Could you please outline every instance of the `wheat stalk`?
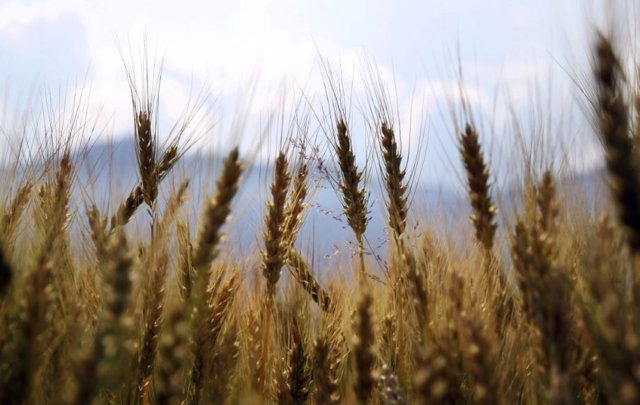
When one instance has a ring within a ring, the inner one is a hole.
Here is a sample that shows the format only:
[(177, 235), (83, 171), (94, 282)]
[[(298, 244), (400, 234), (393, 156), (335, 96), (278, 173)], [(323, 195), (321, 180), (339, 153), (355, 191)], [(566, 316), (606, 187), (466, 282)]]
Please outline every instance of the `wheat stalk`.
[(358, 244), (358, 251), (360, 263), (360, 283), (366, 283), (366, 271), (364, 261), (364, 234), (366, 230), (368, 222), (367, 211), (367, 198), (365, 189), (360, 186), (362, 179), (363, 173), (359, 172), (355, 160), (355, 156), (352, 149), (351, 140), (347, 126), (343, 119), (338, 119), (336, 129), (336, 139), (334, 143), (334, 147), (337, 158), (341, 176), (339, 187), (342, 197), (343, 208), (349, 225), (354, 233)]
[[(239, 160), (239, 153), (238, 148), (233, 148), (225, 160), (221, 173), (216, 184), (216, 191), (213, 197), (209, 200), (205, 210), (203, 223), (196, 240), (192, 258), (192, 265), (196, 272), (198, 278), (202, 279), (205, 287), (208, 280), (207, 275), (210, 264), (216, 257), (218, 253), (217, 246), (222, 235), (220, 231), (231, 211), (231, 203), (238, 190), (238, 185), (242, 170), (242, 166)], [(207, 272), (207, 274), (199, 274), (202, 272)]]
[[(572, 318), (570, 311), (571, 283), (565, 271), (559, 267), (557, 246), (555, 242), (558, 211), (555, 193), (555, 181), (548, 170), (537, 188), (538, 216), (534, 226), (528, 227), (521, 222), (517, 223), (513, 246), (514, 267), (517, 271), (520, 288), (523, 293), (523, 309), (529, 320), (540, 332), (542, 340), (541, 366), (552, 370), (568, 380), (563, 396), (567, 399), (573, 397), (576, 386), (571, 375), (573, 364), (574, 343), (571, 330)], [(547, 392), (552, 392), (553, 380), (547, 382)]]
[(384, 182), (387, 193), (387, 216), (388, 224), (396, 239), (402, 235), (406, 227), (408, 198), (407, 195), (408, 188), (405, 182), (405, 176), (406, 172), (402, 167), (402, 157), (399, 150), (394, 131), (387, 123), (381, 123), (381, 135), (379, 139), (382, 155), (384, 167)]
[(611, 190), (616, 203), (619, 217), (627, 232), (629, 246), (636, 253), (640, 251), (640, 198), (638, 191), (639, 185), (637, 165), (632, 156), (633, 146), (629, 128), (629, 108), (626, 102), (621, 85), (624, 79), (624, 74), (619, 60), (614, 51), (613, 46), (609, 39), (600, 34), (596, 47), (596, 53), (594, 73), (597, 91), (597, 101), (595, 113), (599, 128), (599, 134), (604, 144), (606, 161), (610, 179)]
[[(207, 336), (207, 319), (204, 315), (208, 313), (207, 307), (211, 298), (210, 294), (218, 292), (214, 287), (208, 295), (207, 290), (211, 276), (211, 264), (218, 254), (218, 246), (221, 236), (220, 231), (231, 211), (231, 202), (237, 191), (242, 168), (239, 158), (238, 148), (233, 148), (223, 163), (222, 171), (217, 181), (215, 194), (209, 201), (205, 209), (203, 224), (197, 238), (192, 258), (192, 263), (195, 274), (195, 282), (188, 296), (189, 302), (193, 312), (192, 321), (192, 350), (194, 363), (190, 371), (190, 385), (185, 388), (185, 404), (198, 404), (202, 383), (204, 361), (202, 351), (203, 336)], [(222, 293), (229, 294), (229, 290), (222, 289)]]
[(0, 229), (2, 232), (2, 239), (4, 242), (5, 248), (9, 247), (15, 238), (15, 234), (18, 228), (19, 221), (29, 201), (33, 187), (33, 183), (29, 182), (26, 182), (19, 187), (9, 205), (3, 214), (0, 224)]
[[(111, 217), (110, 234), (118, 226), (127, 224), (139, 208), (145, 201), (145, 194), (143, 184), (138, 184), (118, 207), (117, 212)], [(181, 156), (177, 145), (173, 144), (166, 149), (159, 163), (155, 166), (156, 170), (154, 174), (149, 177), (155, 179), (158, 184), (163, 180)]]
[(264, 239), (265, 249), (262, 255), (262, 263), (263, 275), (267, 282), (267, 296), (272, 297), (275, 292), (275, 288), (280, 276), (281, 268), (284, 262), (285, 248), (283, 241), (284, 236), (283, 229), (283, 225), (285, 221), (285, 207), (290, 181), (290, 177), (288, 173), (287, 160), (285, 153), (281, 152), (278, 156), (275, 162), (274, 177), (271, 187), (272, 200), (268, 204), (268, 211), (265, 221), (265, 226)]
[(198, 308), (203, 313), (197, 313), (194, 322), (193, 327), (195, 335), (192, 345), (193, 359), (194, 363), (190, 371), (189, 380), (185, 397), (184, 404), (188, 405), (190, 404), (195, 405), (199, 404), (207, 370), (211, 369), (208, 358), (205, 354), (217, 351), (218, 342), (225, 320), (226, 320), (238, 287), (238, 280), (237, 275), (233, 274), (221, 287), (218, 292), (214, 287), (207, 295), (206, 301), (207, 303), (206, 307)]
[(466, 170), (470, 202), (473, 209), (473, 213), (471, 220), (474, 226), (476, 238), (490, 257), (493, 246), (495, 233), (497, 226), (495, 219), (496, 210), (491, 198), (489, 184), (489, 176), (488, 169), (484, 161), (479, 141), (479, 137), (474, 127), (468, 124), (459, 139), (462, 158)]
[(158, 194), (158, 180), (156, 168), (156, 154), (157, 144), (156, 135), (152, 131), (151, 111), (137, 111), (134, 135), (136, 143), (136, 154), (141, 181), (142, 186), (143, 198), (146, 204), (152, 209)]
[(308, 192), (307, 184), (308, 180), (308, 165), (305, 163), (301, 163), (295, 176), (292, 181), (291, 190), (289, 194), (289, 201), (285, 209), (285, 220), (283, 228), (283, 244), (287, 249), (292, 248), (301, 225), (305, 206), (305, 202)]
[(266, 248), (262, 253), (262, 273), (266, 280), (266, 289), (262, 333), (262, 337), (260, 363), (258, 373), (259, 390), (264, 396), (266, 372), (268, 366), (269, 342), (271, 323), (271, 312), (276, 289), (276, 285), (280, 277), (281, 268), (285, 259), (286, 248), (283, 244), (283, 226), (285, 219), (285, 206), (290, 183), (290, 177), (288, 173), (288, 167), (287, 158), (284, 152), (280, 152), (275, 162), (274, 177), (271, 187), (272, 200), (267, 205), (268, 211), (265, 220), (264, 243)]
[(179, 271), (178, 278), (179, 282), (180, 294), (184, 301), (188, 300), (191, 294), (193, 276), (193, 267), (192, 263), (193, 249), (188, 221), (178, 221), (176, 225), (177, 240), (179, 260)]
[(325, 312), (330, 311), (331, 307), (331, 299), (328, 293), (321, 286), (314, 276), (308, 264), (304, 259), (298, 250), (294, 248), (290, 248), (287, 254), (287, 263), (295, 278), (301, 286), (321, 308)]

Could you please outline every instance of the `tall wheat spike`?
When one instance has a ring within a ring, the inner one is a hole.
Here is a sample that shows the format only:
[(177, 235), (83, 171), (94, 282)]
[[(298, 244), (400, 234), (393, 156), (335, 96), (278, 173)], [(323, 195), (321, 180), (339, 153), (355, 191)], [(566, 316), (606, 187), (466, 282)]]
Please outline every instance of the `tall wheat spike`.
[(265, 383), (269, 352), (269, 340), (271, 332), (271, 314), (277, 283), (280, 277), (280, 272), (285, 260), (286, 248), (283, 244), (283, 227), (285, 219), (285, 207), (290, 184), (290, 176), (288, 172), (288, 161), (285, 153), (281, 151), (275, 161), (274, 176), (271, 187), (272, 198), (267, 205), (267, 214), (265, 221), (264, 241), (265, 249), (262, 253), (262, 273), (266, 280), (265, 302), (263, 316), (261, 352), (258, 374), (259, 390), (264, 396), (265, 393)]
[[(127, 224), (139, 208), (145, 201), (145, 194), (143, 184), (138, 184), (127, 197), (119, 206), (116, 212), (111, 218), (110, 233), (118, 226)], [(156, 170), (150, 177), (155, 180), (158, 184), (163, 180), (181, 156), (177, 145), (172, 144), (165, 150), (159, 163), (155, 166)]]
[(384, 180), (387, 193), (387, 218), (389, 226), (396, 238), (399, 238), (403, 233), (406, 227), (408, 198), (407, 194), (408, 188), (405, 182), (406, 171), (402, 166), (402, 157), (399, 150), (394, 131), (387, 123), (382, 123), (380, 141), (384, 166)]
[(465, 128), (464, 132), (460, 136), (460, 150), (467, 175), (469, 194), (470, 201), (473, 209), (473, 213), (471, 220), (474, 226), (476, 238), (490, 256), (493, 247), (495, 234), (497, 227), (495, 219), (496, 209), (491, 199), (489, 181), (489, 173), (483, 157), (478, 134), (473, 126), (469, 124)]
[(292, 180), (291, 191), (289, 194), (289, 201), (285, 209), (285, 219), (282, 233), (283, 235), (283, 244), (285, 252), (285, 262), (295, 278), (300, 284), (304, 290), (308, 292), (313, 300), (320, 305), (323, 310), (327, 311), (330, 305), (330, 300), (328, 294), (322, 288), (311, 271), (310, 267), (295, 246), (295, 240), (300, 229), (305, 208), (305, 200), (308, 193), (308, 184), (307, 186), (309, 172), (307, 163), (301, 162), (296, 175)]
[(213, 369), (208, 354), (220, 350), (218, 346), (221, 333), (238, 288), (238, 279), (235, 273), (218, 289), (212, 288), (204, 299), (206, 302), (206, 306), (199, 308), (202, 312), (196, 314), (194, 325), (194, 335), (193, 347), (194, 363), (191, 369), (184, 404), (190, 404), (195, 405), (199, 404), (206, 379)]
[(2, 240), (6, 248), (12, 246), (20, 219), (29, 201), (31, 193), (33, 189), (33, 182), (27, 181), (19, 187), (15, 194), (15, 195), (4, 212), (0, 221), (0, 229), (2, 232)]
[(25, 285), (26, 301), (24, 317), (19, 324), (19, 338), (25, 341), (19, 348), (24, 351), (23, 364), (15, 370), (10, 371), (7, 381), (12, 386), (5, 401), (20, 403), (28, 400), (37, 375), (46, 361), (47, 341), (52, 338), (54, 316), (63, 308), (64, 292), (61, 287), (67, 287), (62, 274), (54, 272), (54, 262), (61, 259), (66, 251), (66, 227), (68, 223), (68, 213), (73, 173), (73, 166), (69, 152), (65, 151), (61, 158), (54, 178), (45, 183), (40, 189), (40, 223), (43, 239), (38, 251), (33, 269), (29, 271)]
[[(220, 231), (231, 211), (231, 203), (238, 190), (238, 184), (242, 171), (242, 166), (240, 161), (238, 148), (236, 147), (230, 151), (223, 165), (222, 171), (216, 183), (216, 192), (205, 208), (203, 223), (198, 235), (193, 253), (192, 262), (192, 266), (198, 272), (207, 272), (210, 265), (217, 255), (218, 251), (218, 244), (222, 235)], [(208, 279), (204, 282), (206, 287)], [(207, 277), (204, 274), (202, 278)]]
[(152, 122), (151, 111), (137, 111), (136, 122), (134, 134), (136, 145), (136, 153), (142, 186), (143, 198), (146, 204), (150, 207), (154, 205), (158, 192), (158, 174), (156, 168), (156, 152), (157, 146), (156, 135), (152, 130)]
[(346, 124), (343, 119), (338, 119), (336, 129), (336, 140), (334, 143), (335, 152), (337, 157), (341, 175), (339, 186), (343, 201), (343, 208), (349, 225), (355, 234), (358, 245), (358, 251), (360, 263), (360, 268), (359, 277), (360, 283), (366, 283), (367, 279), (364, 261), (364, 234), (366, 230), (368, 222), (367, 209), (367, 197), (365, 188), (361, 186), (363, 173), (358, 170), (355, 160), (355, 156), (352, 148), (350, 135)]
[(510, 319), (513, 311), (513, 304), (506, 277), (500, 266), (497, 266), (493, 251), (494, 241), (497, 228), (496, 216), (497, 210), (492, 199), (489, 178), (489, 171), (484, 158), (477, 131), (471, 124), (467, 124), (464, 130), (459, 137), (460, 151), (467, 176), (468, 194), (473, 211), (471, 221), (474, 227), (476, 240), (482, 247), (484, 255), (484, 270), (490, 285), (497, 286), (488, 290), (489, 298), (496, 301), (495, 307), (496, 314), (500, 320), (496, 326), (499, 334), (503, 333), (505, 326)]
[[(520, 288), (523, 293), (523, 309), (530, 322), (538, 329), (542, 339), (541, 366), (545, 368), (551, 367), (554, 373), (547, 382), (548, 395), (559, 399), (562, 394), (562, 403), (576, 397), (576, 388), (575, 377), (571, 374), (573, 366), (574, 342), (571, 331), (572, 317), (570, 309), (571, 283), (566, 271), (559, 267), (557, 246), (555, 242), (558, 211), (555, 193), (555, 183), (549, 171), (546, 171), (537, 189), (538, 204), (537, 223), (528, 227), (521, 222), (517, 223), (513, 249), (514, 266), (517, 272)], [(553, 387), (559, 377), (567, 382), (561, 392), (556, 391), (556, 395), (549, 395), (554, 392)]]
[(304, 259), (298, 250), (294, 248), (290, 248), (287, 254), (287, 262), (295, 278), (300, 284), (301, 286), (320, 307), (323, 311), (328, 312), (331, 308), (331, 299), (329, 295), (322, 287), (313, 274), (308, 264)]
[(620, 62), (614, 51), (613, 44), (604, 36), (600, 34), (596, 47), (594, 74), (596, 83), (597, 94), (596, 115), (600, 137), (604, 143), (606, 161), (610, 179), (610, 187), (617, 206), (619, 217), (627, 232), (629, 246), (635, 253), (640, 252), (640, 196), (638, 192), (640, 185), (638, 177), (638, 165), (633, 158), (633, 145), (629, 129), (629, 110), (622, 87), (624, 76)]
[[(221, 229), (225, 223), (231, 211), (231, 203), (238, 189), (238, 183), (243, 169), (239, 159), (238, 147), (232, 149), (223, 164), (222, 171), (217, 180), (215, 194), (209, 201), (205, 209), (203, 224), (198, 235), (193, 253), (192, 262), (195, 275), (195, 280), (189, 295), (188, 302), (192, 311), (192, 349), (194, 364), (190, 371), (191, 386), (185, 387), (185, 404), (197, 404), (199, 399), (202, 381), (202, 374), (204, 365), (202, 355), (203, 348), (201, 344), (204, 331), (208, 329), (207, 308), (210, 302), (211, 297), (207, 292), (212, 273), (211, 264), (218, 254), (218, 245), (222, 236)], [(211, 292), (216, 293), (215, 287)]]
[(292, 181), (291, 190), (289, 194), (289, 201), (285, 209), (285, 220), (283, 232), (283, 243), (287, 249), (293, 246), (301, 225), (303, 215), (305, 207), (305, 202), (308, 192), (308, 187), (307, 183), (309, 173), (307, 164), (303, 162), (299, 166), (298, 170)]
[(280, 276), (281, 269), (284, 262), (285, 249), (284, 240), (285, 207), (291, 178), (288, 172), (288, 168), (287, 157), (283, 151), (278, 156), (275, 162), (274, 173), (274, 178), (271, 187), (272, 200), (268, 204), (268, 211), (265, 221), (265, 228), (264, 237), (265, 249), (262, 255), (262, 268), (263, 274), (267, 282), (267, 295), (272, 297), (275, 292), (275, 288)]

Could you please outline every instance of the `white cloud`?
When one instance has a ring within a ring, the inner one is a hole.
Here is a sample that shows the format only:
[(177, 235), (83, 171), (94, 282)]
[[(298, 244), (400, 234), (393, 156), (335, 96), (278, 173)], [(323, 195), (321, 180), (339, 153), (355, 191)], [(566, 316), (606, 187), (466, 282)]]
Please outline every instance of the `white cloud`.
[[(90, 111), (112, 119), (113, 133), (124, 134), (131, 129), (129, 93), (118, 44), (125, 53), (139, 58), (144, 34), (148, 36), (149, 48), (165, 58), (162, 114), (167, 122), (177, 119), (189, 97), (191, 88), (196, 92), (201, 85), (219, 99), (218, 109), (229, 111), (252, 79), (258, 78), (250, 113), (252, 119), (263, 118), (280, 107), (282, 82), (294, 90), (299, 85), (309, 94), (321, 99), (323, 88), (319, 57), (326, 57), (332, 67), (341, 69), (347, 83), (354, 78), (353, 91), (360, 97), (365, 96), (366, 84), (359, 78), (364, 60), (375, 59), (384, 85), (392, 93), (397, 86), (401, 127), (415, 129), (424, 115), (419, 109), (423, 107), (430, 118), (448, 118), (448, 101), (458, 101), (459, 88), (454, 69), (440, 73), (423, 60), (441, 60), (442, 50), (455, 48), (456, 40), (461, 42), (460, 59), (469, 75), (464, 86), (467, 97), (479, 114), (493, 114), (495, 86), (504, 86), (514, 104), (523, 105), (531, 101), (531, 88), (563, 50), (562, 41), (550, 42), (558, 32), (562, 33), (567, 11), (579, 1), (568, 0), (557, 6), (553, 0), (511, 2), (507, 0), (478, 1), (399, 1), (390, 5), (381, 1), (357, 2), (344, 6), (337, 0), (308, 4), (287, 0), (245, 0), (238, 2), (215, 0), (172, 1), (78, 0), (16, 1), (0, 3), (0, 52), (0, 62), (0, 76), (17, 75), (18, 85), (26, 89), (36, 80), (44, 80), (46, 85), (73, 83), (89, 68), (87, 84), (91, 89)], [(572, 21), (567, 44), (585, 41), (580, 30), (583, 26)], [(565, 77), (557, 80), (557, 88), (566, 88), (569, 80)], [(498, 121), (506, 122), (508, 114), (499, 110)], [(410, 120), (408, 111), (414, 106), (414, 115)]]
[(40, 20), (50, 20), (54, 19), (62, 13), (66, 11), (73, 11), (79, 4), (78, 0), (43, 0), (41, 1), (11, 1), (0, 5), (0, 33), (10, 39), (20, 34), (20, 28), (26, 26), (35, 21)]

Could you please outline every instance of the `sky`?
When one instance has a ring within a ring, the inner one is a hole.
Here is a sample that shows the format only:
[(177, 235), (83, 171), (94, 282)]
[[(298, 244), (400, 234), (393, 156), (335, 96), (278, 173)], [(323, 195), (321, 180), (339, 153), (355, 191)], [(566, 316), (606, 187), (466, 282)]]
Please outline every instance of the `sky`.
[[(594, 27), (607, 22), (607, 4), (629, 5), (633, 1), (579, 0), (441, 0), (406, 1), (361, 0), (345, 1), (247, 0), (231, 1), (203, 0), (181, 1), (149, 0), (0, 0), (0, 105), (0, 127), (5, 135), (0, 147), (12, 151), (11, 143), (23, 135), (24, 116), (40, 116), (41, 109), (71, 115), (70, 105), (80, 98), (86, 120), (97, 123), (94, 138), (129, 137), (133, 120), (125, 65), (139, 68), (145, 47), (151, 61), (162, 61), (160, 129), (165, 134), (191, 104), (203, 107), (193, 125), (199, 133), (197, 149), (220, 148), (237, 141), (225, 136), (238, 121), (230, 117), (242, 117), (247, 124), (241, 142), (252, 144), (263, 127), (284, 108), (302, 100), (312, 105), (323, 102), (326, 66), (339, 73), (353, 94), (354, 136), (357, 150), (371, 143), (359, 112), (366, 109), (367, 79), (373, 69), (389, 95), (406, 149), (416, 151), (421, 144), (427, 149), (419, 158), (435, 162), (423, 173), (427, 181), (457, 181), (449, 172), (452, 166), (458, 167), (454, 132), (448, 112), (460, 88), (458, 66), (462, 66), (465, 93), (488, 141), (488, 148), (496, 166), (504, 165), (514, 142), (509, 111), (521, 112), (526, 126), (533, 127), (532, 111), (550, 122), (555, 111), (573, 110), (564, 117), (571, 122), (577, 93), (576, 78), (585, 73)], [(598, 163), (597, 142), (582, 133), (579, 111), (574, 135), (556, 143), (579, 157), (574, 166), (589, 167)], [(557, 119), (546, 132), (566, 132), (559, 126), (575, 124)], [(533, 139), (542, 129), (523, 130)], [(312, 107), (313, 114), (320, 115), (321, 107)]]

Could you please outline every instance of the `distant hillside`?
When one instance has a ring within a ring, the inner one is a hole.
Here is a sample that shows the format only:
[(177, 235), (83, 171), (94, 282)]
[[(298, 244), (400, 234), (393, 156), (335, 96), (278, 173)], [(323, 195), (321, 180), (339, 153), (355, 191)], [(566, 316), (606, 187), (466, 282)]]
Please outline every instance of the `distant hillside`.
[[(104, 213), (107, 209), (112, 214), (115, 205), (122, 201), (138, 182), (136, 158), (132, 139), (109, 143), (96, 143), (86, 150), (76, 152), (74, 158), (77, 164), (77, 177), (75, 191), (80, 202), (95, 203)], [(344, 219), (340, 202), (335, 192), (327, 182), (321, 183), (313, 182), (318, 185), (310, 193), (309, 206), (302, 231), (298, 239), (299, 246), (318, 264), (338, 263), (351, 255), (353, 250), (353, 236)], [(230, 224), (226, 229), (229, 234), (229, 245), (244, 252), (254, 252), (260, 247), (266, 201), (269, 197), (268, 186), (273, 168), (268, 165), (254, 165), (245, 168), (245, 174), (240, 191), (234, 202)], [(470, 207), (463, 192), (418, 185), (414, 191), (411, 208), (412, 216), (409, 222), (409, 231), (416, 223), (427, 224), (433, 229), (452, 231), (460, 226), (468, 226)], [(194, 230), (201, 211), (203, 201), (213, 193), (223, 156), (191, 153), (184, 156), (160, 187), (160, 201), (165, 200), (174, 189), (186, 178), (190, 183), (189, 217)], [(385, 205), (380, 181), (373, 172), (368, 189), (370, 193), (370, 221), (366, 235), (370, 251), (385, 252), (381, 249), (386, 243), (384, 215)], [(559, 180), (559, 189), (563, 190), (569, 187), (577, 187), (588, 197), (593, 196), (598, 188), (603, 186), (603, 170), (600, 169)], [(501, 207), (509, 215), (519, 203), (522, 192), (520, 186), (514, 186), (502, 191)], [(142, 223), (148, 220), (146, 209), (141, 209), (133, 220)], [(81, 205), (78, 209), (84, 211), (85, 207)]]

